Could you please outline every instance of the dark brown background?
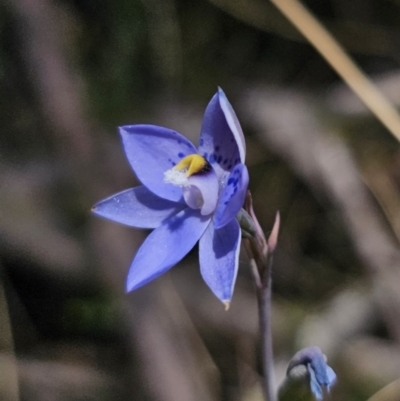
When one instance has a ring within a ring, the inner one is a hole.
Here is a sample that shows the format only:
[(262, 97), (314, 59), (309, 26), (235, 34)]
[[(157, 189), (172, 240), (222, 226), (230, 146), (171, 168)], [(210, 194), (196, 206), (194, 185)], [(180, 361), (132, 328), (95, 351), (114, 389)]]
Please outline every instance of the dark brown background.
[[(259, 348), (254, 290), (244, 251), (231, 309), (227, 312), (200, 279), (196, 249), (170, 273), (130, 295), (124, 294), (124, 281), (129, 264), (146, 233), (96, 218), (89, 213), (92, 203), (137, 183), (124, 156), (116, 126), (131, 123), (154, 123), (176, 129), (196, 142), (205, 106), (219, 85), (224, 89), (242, 122), (248, 145), (247, 160), (256, 212), (267, 233), (279, 208), (282, 219), (281, 234), (273, 273), (274, 287), (273, 326), (277, 384), (282, 380), (288, 359), (303, 346), (320, 345), (339, 377), (332, 400), (362, 401), (400, 375), (400, 256), (400, 150), (398, 142), (355, 98), (316, 51), (308, 45), (272, 5), (265, 0), (227, 1), (141, 0), (7, 0), (0, 7), (0, 399), (15, 401), (119, 400), (198, 401), (206, 400), (261, 401)], [(313, 0), (306, 4), (396, 105), (400, 104), (400, 2), (396, 0)]]

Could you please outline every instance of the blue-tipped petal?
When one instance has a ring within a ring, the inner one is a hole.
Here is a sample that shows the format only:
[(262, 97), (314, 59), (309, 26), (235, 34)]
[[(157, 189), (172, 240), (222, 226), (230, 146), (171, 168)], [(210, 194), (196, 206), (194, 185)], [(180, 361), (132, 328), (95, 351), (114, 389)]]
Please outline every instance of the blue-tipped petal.
[(320, 385), (328, 386), (330, 384), (327, 372), (327, 365), (325, 357), (320, 349), (314, 346), (314, 350), (318, 350), (320, 352), (315, 352), (311, 353), (312, 358), (311, 359), (310, 365), (313, 370), (315, 374), (316, 379)]
[(169, 218), (149, 235), (138, 251), (130, 268), (127, 279), (127, 291), (131, 291), (138, 288), (159, 276), (176, 264), (190, 251), (199, 239), (206, 229), (210, 221), (210, 218), (201, 218), (199, 211), (188, 208), (176, 215)]
[(156, 228), (167, 218), (178, 213), (186, 207), (184, 203), (179, 203), (166, 200), (155, 195), (143, 186), (139, 186), (121, 192), (101, 201), (94, 206), (92, 210), (95, 214), (126, 225), (141, 228)]
[(328, 383), (326, 386), (328, 391), (330, 391), (330, 387), (336, 383), (337, 377), (336, 373), (333, 370), (330, 366), (328, 366), (326, 367), (328, 379)]
[(229, 303), (232, 297), (238, 269), (241, 234), (238, 222), (234, 219), (229, 224), (218, 230), (216, 230), (212, 221), (201, 238), (199, 244), (199, 249), (200, 269), (203, 278), (215, 295), (224, 303)]
[(164, 173), (175, 165), (184, 157), (190, 154), (197, 153), (196, 149), (192, 143), (180, 134), (172, 130), (158, 126), (148, 125), (134, 125), (120, 127), (120, 132), (128, 160), (141, 183), (158, 196), (173, 201), (179, 201), (182, 197), (182, 189), (169, 183), (164, 182)]
[(215, 228), (221, 228), (235, 218), (242, 207), (244, 202), (247, 190), (249, 179), (248, 171), (246, 166), (242, 164), (238, 164), (230, 174), (220, 196), (216, 211), (214, 217)]
[(228, 100), (223, 90), (219, 86), (218, 91), (220, 105), (225, 116), (227, 122), (233, 134), (238, 147), (239, 152), (240, 156), (240, 160), (244, 165), (246, 152), (246, 147), (244, 135), (239, 121), (235, 112), (232, 106)]
[(219, 177), (223, 176), (228, 172), (230, 172), (235, 165), (244, 161), (244, 149), (242, 141), (236, 139), (240, 136), (236, 124), (237, 118), (234, 113), (222, 90), (219, 90), (213, 97), (207, 107), (204, 116), (199, 143), (199, 153), (207, 159), (213, 167)]
[(323, 398), (323, 392), (321, 386), (317, 380), (315, 372), (310, 365), (308, 365), (308, 369), (310, 376), (310, 387), (311, 391), (317, 400), (322, 400)]

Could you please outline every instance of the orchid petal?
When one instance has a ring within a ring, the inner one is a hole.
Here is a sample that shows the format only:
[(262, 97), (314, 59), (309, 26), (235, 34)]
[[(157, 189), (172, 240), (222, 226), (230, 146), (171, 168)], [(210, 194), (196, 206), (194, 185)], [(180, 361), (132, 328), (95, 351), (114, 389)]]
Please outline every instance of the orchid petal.
[(152, 192), (162, 198), (174, 201), (179, 201), (182, 197), (182, 190), (178, 187), (164, 182), (164, 172), (170, 169), (175, 165), (184, 157), (197, 151), (193, 144), (180, 134), (172, 130), (166, 128), (150, 125), (133, 125), (120, 127), (120, 132), (128, 160), (141, 183), (147, 187)]
[(239, 146), (237, 138), (240, 134), (235, 122), (237, 119), (222, 90), (219, 90), (211, 100), (206, 109), (204, 116), (199, 143), (199, 153), (208, 160), (215, 170), (219, 177), (223, 176), (228, 172), (237, 164), (244, 161), (244, 155), (245, 151), (241, 141)]
[(337, 375), (336, 374), (330, 366), (327, 366), (326, 369), (327, 370), (328, 382), (327, 387), (328, 391), (330, 390), (330, 386), (334, 385), (337, 379)]
[(142, 286), (165, 272), (180, 261), (193, 247), (209, 225), (210, 219), (206, 218), (200, 216), (199, 211), (188, 208), (169, 218), (149, 235), (138, 251), (130, 268), (127, 279), (127, 291), (131, 291)]
[(322, 400), (323, 398), (323, 392), (321, 386), (318, 381), (316, 377), (315, 371), (313, 369), (310, 365), (308, 365), (308, 369), (310, 376), (310, 387), (312, 392), (317, 400)]
[(232, 106), (228, 100), (224, 92), (221, 88), (218, 88), (219, 99), (220, 105), (225, 116), (227, 122), (233, 134), (237, 144), (239, 151), (240, 156), (240, 160), (243, 164), (245, 162), (246, 148), (245, 140), (243, 132), (240, 123), (234, 110)]
[(240, 226), (236, 220), (233, 220), (224, 227), (217, 231), (212, 221), (201, 238), (199, 244), (200, 269), (203, 278), (215, 295), (224, 303), (229, 303), (232, 297), (238, 269), (241, 238)]
[(232, 171), (227, 179), (227, 182), (221, 193), (216, 211), (214, 217), (215, 228), (220, 228), (230, 222), (239, 212), (244, 202), (248, 186), (249, 178), (247, 167), (243, 164), (238, 164)]
[(189, 206), (191, 206), (188, 200), (190, 199), (185, 195), (190, 193), (193, 187), (199, 190), (202, 198), (201, 213), (203, 215), (208, 215), (213, 212), (216, 208), (218, 200), (219, 187), (219, 183), (216, 174), (212, 169), (209, 172), (201, 174), (196, 174), (189, 177), (188, 181), (190, 185), (186, 191), (184, 190), (184, 197)]
[(325, 357), (322, 352), (319, 348), (315, 347), (315, 349), (317, 349), (320, 351), (311, 354), (312, 356), (310, 364), (315, 374), (316, 379), (320, 385), (328, 386), (330, 383), (327, 372), (327, 366), (328, 366), (326, 362)]
[(177, 203), (163, 199), (155, 195), (143, 186), (139, 186), (121, 192), (101, 201), (94, 206), (92, 210), (95, 214), (126, 225), (141, 228), (156, 228), (167, 218), (178, 213), (187, 206), (182, 203)]

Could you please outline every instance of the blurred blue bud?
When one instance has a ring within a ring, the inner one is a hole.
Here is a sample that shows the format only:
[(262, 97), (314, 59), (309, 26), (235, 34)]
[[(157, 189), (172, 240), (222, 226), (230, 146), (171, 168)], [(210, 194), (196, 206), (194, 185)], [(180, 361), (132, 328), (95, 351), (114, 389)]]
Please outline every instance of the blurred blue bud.
[(319, 347), (308, 347), (297, 352), (290, 361), (287, 369), (286, 378), (279, 391), (279, 400), (284, 401), (289, 400), (294, 401), (323, 400), (324, 394), (324, 388), (329, 392), (331, 387), (336, 381), (336, 375), (332, 368), (326, 362), (326, 358)]

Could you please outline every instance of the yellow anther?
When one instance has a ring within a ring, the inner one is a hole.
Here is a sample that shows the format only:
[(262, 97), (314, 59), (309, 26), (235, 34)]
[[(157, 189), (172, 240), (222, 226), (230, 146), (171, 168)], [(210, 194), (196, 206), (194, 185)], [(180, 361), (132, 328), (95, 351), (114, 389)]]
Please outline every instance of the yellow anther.
[(183, 158), (174, 168), (174, 169), (185, 172), (187, 177), (189, 177), (194, 174), (204, 171), (207, 171), (209, 164), (205, 158), (197, 154), (192, 154)]

